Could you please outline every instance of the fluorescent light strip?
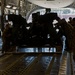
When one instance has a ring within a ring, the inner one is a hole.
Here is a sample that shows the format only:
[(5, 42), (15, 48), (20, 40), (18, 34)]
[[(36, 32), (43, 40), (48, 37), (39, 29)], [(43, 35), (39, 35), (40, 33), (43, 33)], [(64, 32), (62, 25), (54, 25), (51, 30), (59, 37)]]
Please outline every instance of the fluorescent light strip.
[(9, 5), (5, 6), (8, 8), (11, 8), (11, 6)]

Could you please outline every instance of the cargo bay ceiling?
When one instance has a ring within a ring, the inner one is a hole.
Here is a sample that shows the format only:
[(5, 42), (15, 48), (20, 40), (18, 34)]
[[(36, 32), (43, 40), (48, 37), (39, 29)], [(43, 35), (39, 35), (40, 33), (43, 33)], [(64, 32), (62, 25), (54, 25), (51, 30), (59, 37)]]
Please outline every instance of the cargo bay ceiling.
[[(9, 5), (13, 7), (17, 7), (16, 8), (14, 8), (19, 10), (21, 15), (29, 17), (28, 16), (30, 15), (30, 11), (31, 13), (32, 11), (37, 9), (38, 7), (38, 9), (43, 8), (75, 8), (75, 0), (0, 0), (0, 1), (4, 1), (5, 3), (5, 9), (7, 5)], [(12, 9), (11, 7), (10, 9)]]
[(48, 8), (54, 8), (65, 7), (69, 6), (67, 7), (74, 8), (75, 6), (75, 0), (6, 0), (6, 6), (8, 4), (16, 6), (18, 6), (20, 1), (24, 1), (24, 2), (28, 1), (32, 3), (33, 4), (43, 7)]
[[(62, 9), (63, 8), (64, 9), (64, 8), (72, 8), (72, 10), (75, 10), (75, 0), (0, 0), (0, 5), (1, 7), (0, 7), (0, 15), (3, 13), (5, 14), (5, 11), (7, 12), (5, 9), (8, 9), (8, 12), (12, 9), (13, 9), (13, 7), (16, 7), (16, 8), (14, 8), (14, 12), (15, 10), (19, 10), (19, 14), (20, 14), (28, 20), (29, 17), (31, 13), (34, 12), (35, 10), (37, 10), (37, 9), (42, 9), (42, 8), (55, 8), (55, 9), (58, 8), (60, 10), (59, 8), (61, 8)], [(7, 8), (8, 5), (11, 6), (11, 8), (10, 7)], [(3, 8), (3, 10), (4, 12), (1, 11), (2, 10), (1, 8)], [(4, 2), (4, 7), (2, 7)], [(9, 14), (9, 13), (6, 13)], [(5, 1), (3, 2), (3, 1)]]
[(27, 0), (30, 2), (37, 5), (47, 8), (55, 8), (64, 7), (68, 6), (74, 2), (74, 0)]

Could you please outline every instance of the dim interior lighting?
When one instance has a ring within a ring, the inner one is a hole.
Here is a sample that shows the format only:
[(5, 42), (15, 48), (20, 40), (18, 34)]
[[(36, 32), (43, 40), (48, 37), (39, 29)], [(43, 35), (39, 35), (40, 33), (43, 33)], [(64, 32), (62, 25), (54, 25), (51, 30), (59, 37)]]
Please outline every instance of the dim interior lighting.
[(9, 5), (5, 6), (8, 8), (11, 8), (11, 6)]

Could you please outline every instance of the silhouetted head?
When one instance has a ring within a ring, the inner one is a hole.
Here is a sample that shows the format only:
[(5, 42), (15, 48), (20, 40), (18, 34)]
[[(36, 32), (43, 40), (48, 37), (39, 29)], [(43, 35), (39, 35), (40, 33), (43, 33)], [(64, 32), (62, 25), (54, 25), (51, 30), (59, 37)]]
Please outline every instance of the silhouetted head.
[(73, 21), (75, 21), (75, 18), (73, 18)]

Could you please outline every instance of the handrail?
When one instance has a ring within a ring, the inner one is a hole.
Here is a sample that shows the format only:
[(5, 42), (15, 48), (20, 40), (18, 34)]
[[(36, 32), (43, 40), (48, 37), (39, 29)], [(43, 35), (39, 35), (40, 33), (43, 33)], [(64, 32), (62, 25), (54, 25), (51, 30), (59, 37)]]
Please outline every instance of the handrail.
[(58, 75), (74, 75), (74, 71), (73, 64), (74, 66), (73, 61), (73, 57), (71, 56), (73, 56), (71, 52), (68, 52), (64, 51), (62, 55), (60, 67)]
[(67, 69), (67, 52), (64, 51), (62, 55), (61, 62), (60, 61), (60, 66), (58, 75), (66, 75)]

